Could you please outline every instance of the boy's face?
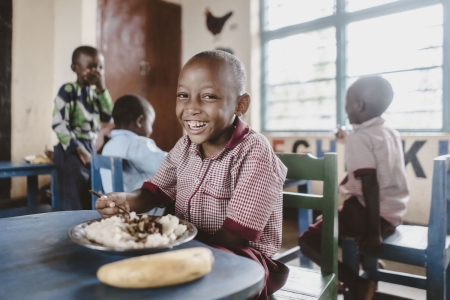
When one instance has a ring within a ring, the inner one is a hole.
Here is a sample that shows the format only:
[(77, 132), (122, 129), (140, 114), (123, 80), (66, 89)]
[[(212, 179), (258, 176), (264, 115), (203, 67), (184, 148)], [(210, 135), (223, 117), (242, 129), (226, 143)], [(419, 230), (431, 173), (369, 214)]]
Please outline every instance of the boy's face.
[(148, 112), (147, 112), (145, 117), (141, 120), (141, 129), (138, 135), (148, 137), (148, 138), (151, 136), (152, 132), (152, 128), (154, 121), (154, 117)]
[(72, 64), (72, 69), (77, 75), (77, 82), (78, 82), (84, 85), (90, 85), (94, 84), (95, 78), (95, 73), (103, 75), (104, 71), (104, 60), (103, 56), (99, 53), (95, 55), (90, 55), (82, 52), (79, 56), (76, 64)]
[(217, 61), (202, 59), (196, 59), (187, 63), (183, 68), (179, 76), (177, 93), (176, 114), (181, 124), (188, 134), (192, 142), (201, 145), (205, 145), (215, 147), (224, 147), (230, 138), (230, 134), (233, 130), (234, 115), (238, 107), (239, 97), (232, 75), (225, 64)]
[(358, 102), (354, 94), (355, 94), (352, 88), (350, 87), (347, 92), (346, 99), (346, 104), (345, 109), (347, 113), (349, 120), (351, 124), (359, 124), (359, 107)]

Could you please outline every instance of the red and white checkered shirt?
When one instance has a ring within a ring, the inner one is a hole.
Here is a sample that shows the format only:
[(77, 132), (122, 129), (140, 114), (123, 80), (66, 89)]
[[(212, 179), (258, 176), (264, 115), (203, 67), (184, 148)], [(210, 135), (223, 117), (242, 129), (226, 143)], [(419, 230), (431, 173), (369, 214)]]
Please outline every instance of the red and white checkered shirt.
[(282, 227), (282, 191), (287, 169), (276, 156), (265, 137), (250, 129), (247, 124), (237, 118), (233, 135), (224, 149), (217, 155), (202, 159), (198, 145), (191, 142), (187, 135), (181, 138), (162, 163), (156, 175), (144, 183), (143, 187), (151, 192), (161, 200), (160, 206), (165, 206), (176, 199), (175, 208), (177, 215), (191, 222), (201, 230), (210, 234), (214, 234), (222, 227), (232, 233), (249, 241), (249, 246), (270, 257), (278, 251), (281, 245)]
[(362, 184), (358, 177), (365, 174), (376, 174), (380, 191), (380, 216), (395, 226), (401, 224), (403, 215), (406, 213), (406, 205), (409, 199), (409, 194), (406, 179), (403, 150), (399, 134), (396, 130), (392, 129), (383, 123), (386, 122), (381, 117), (377, 117), (358, 125), (353, 125), (354, 132), (346, 137), (345, 148), (345, 161), (348, 174), (339, 187), (340, 193), (347, 197), (356, 196), (361, 204), (365, 206), (362, 190)]

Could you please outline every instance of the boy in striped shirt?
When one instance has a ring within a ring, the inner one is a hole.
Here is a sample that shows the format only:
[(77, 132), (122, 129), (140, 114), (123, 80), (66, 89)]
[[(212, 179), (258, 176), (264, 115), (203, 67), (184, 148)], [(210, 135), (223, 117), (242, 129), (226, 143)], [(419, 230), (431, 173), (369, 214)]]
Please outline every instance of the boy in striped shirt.
[(103, 70), (104, 59), (101, 53), (95, 48), (87, 46), (81, 46), (73, 51), (71, 69), (77, 74), (77, 82), (64, 84), (60, 89), (55, 99), (52, 127), (58, 137), (59, 143), (54, 149), (54, 161), (58, 171), (58, 183), (61, 187), (61, 201), (63, 210), (91, 209), (89, 189), (90, 185), (90, 171), (88, 166), (91, 160), (91, 155), (95, 153), (93, 142), (97, 137), (99, 130), (100, 122), (110, 123), (113, 105), (111, 97), (106, 89)]
[[(346, 103), (346, 110), (354, 131), (347, 136), (343, 131), (338, 132), (337, 137), (345, 138), (345, 161), (348, 173), (339, 186), (339, 192), (347, 199), (339, 210), (339, 236), (355, 237), (361, 251), (366, 253), (375, 252), (379, 250), (383, 237), (390, 235), (395, 231), (395, 227), (401, 224), (409, 196), (405, 172), (403, 151), (399, 133), (395, 130), (387, 126), (381, 116), (393, 100), (393, 91), (389, 82), (381, 77), (377, 76), (367, 76), (359, 79), (348, 89)], [(339, 279), (347, 285), (354, 299), (372, 299), (376, 287), (375, 283), (361, 277), (339, 262)], [(300, 237), (299, 242), (302, 252), (313, 261), (320, 265), (320, 243), (322, 221), (312, 224)]]

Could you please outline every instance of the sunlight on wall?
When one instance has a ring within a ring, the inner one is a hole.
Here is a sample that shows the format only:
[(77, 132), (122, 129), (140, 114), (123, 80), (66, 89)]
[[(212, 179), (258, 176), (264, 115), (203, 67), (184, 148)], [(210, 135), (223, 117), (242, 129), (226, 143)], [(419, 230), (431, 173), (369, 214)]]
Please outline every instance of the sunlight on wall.
[[(12, 86), (12, 103), (11, 112), (12, 118), (11, 153), (13, 161), (23, 161), (23, 157), (30, 154), (42, 154), (46, 147), (51, 148), (58, 142), (51, 128), (51, 122), (54, 98), (59, 88), (63, 83), (76, 79), (70, 68), (72, 50), (81, 44), (96, 45), (96, 22), (97, 0), (43, 0), (37, 1), (13, 0), (13, 25)], [(11, 198), (26, 196), (26, 179), (21, 177), (12, 179)], [(42, 185), (49, 182), (49, 178), (41, 175), (38, 182)]]

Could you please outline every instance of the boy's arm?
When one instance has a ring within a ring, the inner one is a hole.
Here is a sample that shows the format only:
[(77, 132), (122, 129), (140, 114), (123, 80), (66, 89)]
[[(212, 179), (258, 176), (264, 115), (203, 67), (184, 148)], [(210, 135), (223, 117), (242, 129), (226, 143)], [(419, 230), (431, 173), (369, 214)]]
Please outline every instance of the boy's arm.
[(112, 122), (112, 116), (113, 104), (112, 99), (108, 91), (109, 90), (104, 90), (102, 93), (98, 94), (98, 97), (100, 105), (100, 121), (103, 122), (108, 123)]
[(97, 211), (104, 217), (110, 217), (117, 214), (122, 213), (115, 205), (117, 204), (125, 207), (127, 210), (136, 212), (137, 213), (143, 213), (148, 211), (154, 208), (159, 204), (159, 200), (149, 191), (145, 189), (141, 188), (130, 193), (116, 192), (110, 193), (97, 199), (96, 203), (95, 203)]
[[(222, 226), (223, 231), (217, 233), (217, 238), (224, 235), (236, 245), (242, 244), (242, 240), (237, 240), (233, 237), (226, 234), (227, 232), (247, 242), (258, 242), (274, 210), (274, 206), (281, 205), (281, 199), (282, 188), (286, 174), (286, 169), (276, 157), (267, 141), (259, 138), (250, 140), (249, 139), (248, 144), (237, 159), (231, 173), (235, 178), (236, 184), (227, 208), (227, 215)], [(227, 245), (222, 242), (221, 245)]]
[(227, 230), (221, 227), (215, 234), (208, 234), (199, 230), (198, 234), (196, 238), (199, 241), (210, 245), (227, 246), (247, 246), (249, 242), (245, 239), (233, 234)]
[(362, 186), (362, 190), (367, 212), (368, 234), (359, 238), (357, 242), (361, 250), (366, 253), (369, 253), (378, 251), (380, 247), (382, 241), (380, 225), (380, 211), (379, 186), (376, 174), (365, 174), (359, 176)]

